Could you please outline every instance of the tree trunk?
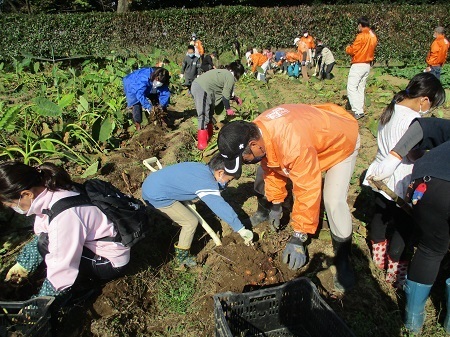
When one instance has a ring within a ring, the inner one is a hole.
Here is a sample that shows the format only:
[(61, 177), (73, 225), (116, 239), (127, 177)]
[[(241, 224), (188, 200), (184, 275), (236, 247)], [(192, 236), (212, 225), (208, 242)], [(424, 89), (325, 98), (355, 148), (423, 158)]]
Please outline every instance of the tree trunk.
[(117, 13), (123, 13), (128, 12), (129, 6), (129, 2), (132, 2), (128, 0), (118, 0), (117, 11)]

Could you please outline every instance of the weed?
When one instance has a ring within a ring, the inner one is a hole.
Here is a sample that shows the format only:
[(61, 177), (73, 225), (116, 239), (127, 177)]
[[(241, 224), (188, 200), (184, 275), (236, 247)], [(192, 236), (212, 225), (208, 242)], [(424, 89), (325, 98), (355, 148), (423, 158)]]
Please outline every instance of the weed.
[(174, 274), (172, 270), (167, 269), (162, 271), (157, 286), (156, 305), (161, 312), (170, 312), (180, 314), (187, 314), (191, 309), (191, 302), (196, 290), (197, 279), (195, 274), (189, 271), (179, 271)]

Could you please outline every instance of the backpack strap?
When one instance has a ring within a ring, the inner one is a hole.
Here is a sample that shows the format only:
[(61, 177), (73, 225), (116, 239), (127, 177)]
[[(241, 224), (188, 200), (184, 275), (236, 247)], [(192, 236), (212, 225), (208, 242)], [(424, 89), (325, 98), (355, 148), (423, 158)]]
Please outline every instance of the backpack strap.
[(46, 209), (42, 210), (42, 213), (48, 215), (49, 219), (49, 225), (53, 219), (62, 212), (66, 210), (74, 207), (83, 206), (93, 206), (92, 202), (88, 196), (81, 194), (74, 196), (68, 197), (58, 200), (50, 209)]

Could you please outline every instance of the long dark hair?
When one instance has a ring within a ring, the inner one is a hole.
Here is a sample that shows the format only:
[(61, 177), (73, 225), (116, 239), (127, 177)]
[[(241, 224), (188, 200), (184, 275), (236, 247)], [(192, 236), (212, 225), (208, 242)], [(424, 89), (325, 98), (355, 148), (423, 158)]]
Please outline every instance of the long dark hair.
[(30, 166), (17, 161), (8, 161), (0, 163), (0, 201), (9, 201), (19, 199), (22, 191), (36, 187), (44, 187), (52, 191), (61, 190), (59, 189), (71, 190), (74, 184), (71, 179), (69, 174), (62, 168), (52, 163), (44, 163), (36, 167)]
[(395, 95), (392, 100), (383, 112), (380, 118), (380, 124), (384, 125), (389, 122), (394, 112), (395, 104), (402, 102), (405, 99), (413, 99), (419, 97), (428, 97), (432, 108), (438, 107), (444, 103), (446, 98), (445, 92), (439, 79), (437, 79), (432, 73), (427, 72), (417, 74), (413, 77), (404, 90), (402, 90)]

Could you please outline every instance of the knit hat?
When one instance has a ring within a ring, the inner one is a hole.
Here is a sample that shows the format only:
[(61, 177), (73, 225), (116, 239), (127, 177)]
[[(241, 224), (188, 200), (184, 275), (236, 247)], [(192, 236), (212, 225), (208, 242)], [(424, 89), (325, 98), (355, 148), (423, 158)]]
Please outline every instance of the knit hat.
[(220, 154), (224, 157), (225, 171), (230, 174), (240, 176), (242, 169), (242, 153), (250, 141), (249, 122), (241, 121), (234, 121), (224, 126), (219, 133), (217, 143)]

